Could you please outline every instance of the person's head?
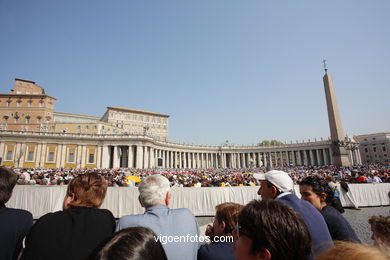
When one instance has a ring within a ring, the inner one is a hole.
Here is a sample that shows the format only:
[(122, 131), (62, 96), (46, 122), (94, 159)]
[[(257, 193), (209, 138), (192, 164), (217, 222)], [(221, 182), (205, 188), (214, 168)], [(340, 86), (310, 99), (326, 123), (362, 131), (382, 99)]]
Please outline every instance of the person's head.
[(167, 205), (168, 207), (170, 195), (169, 191), (170, 189), (170, 184), (168, 179), (159, 174), (155, 174), (149, 176), (141, 181), (138, 187), (139, 191), (139, 200), (142, 206), (146, 208), (159, 205)]
[(156, 236), (154, 232), (150, 229), (145, 227), (133, 227), (129, 228), (126, 228), (115, 234), (113, 238), (103, 247), (99, 253), (98, 258), (100, 260), (166, 260), (167, 258), (164, 250), (160, 242), (161, 241), (156, 241)]
[(245, 259), (252, 260), (268, 259), (276, 260), (289, 259), (306, 260), (311, 253), (311, 237), (305, 224), (295, 211), (279, 202), (274, 200), (253, 200), (244, 207), (239, 214), (236, 232), (235, 253), (237, 260)]
[(374, 244), (382, 248), (388, 248), (389, 251), (390, 249), (390, 216), (385, 217), (383, 216), (372, 216), (368, 221), (371, 226), (372, 233), (372, 237), (370, 237), (374, 240)]
[(274, 199), (280, 194), (286, 192), (291, 192), (293, 189), (293, 181), (286, 172), (276, 170), (272, 170), (264, 174), (254, 174), (254, 178), (260, 181), (260, 187), (258, 191), (258, 195), (260, 195), (263, 200), (270, 199)]
[(316, 260), (364, 260), (371, 259), (380, 260), (384, 260), (388, 259), (385, 254), (378, 249), (370, 245), (354, 243), (342, 241), (336, 241), (335, 246), (330, 248), (323, 252), (318, 256), (317, 256)]
[(314, 207), (320, 210), (327, 205), (327, 202), (330, 202), (333, 198), (333, 191), (329, 186), (326, 180), (318, 176), (313, 175), (306, 177), (300, 182), (299, 186), (302, 199), (307, 201), (311, 203)]
[(0, 203), (6, 204), (11, 197), (13, 189), (17, 183), (18, 175), (12, 170), (4, 167), (0, 167)]
[(214, 235), (217, 236), (228, 235), (232, 235), (232, 233), (237, 223), (238, 215), (240, 211), (243, 207), (243, 205), (235, 203), (231, 203), (230, 202), (226, 203), (223, 203), (216, 206), (216, 214), (214, 218), (213, 227)]
[(64, 200), (64, 204), (63, 208), (66, 209), (72, 207), (92, 207), (99, 208), (103, 202), (106, 195), (107, 187), (107, 181), (101, 176), (97, 173), (94, 172), (83, 175), (80, 175), (71, 180), (68, 186), (66, 195)]

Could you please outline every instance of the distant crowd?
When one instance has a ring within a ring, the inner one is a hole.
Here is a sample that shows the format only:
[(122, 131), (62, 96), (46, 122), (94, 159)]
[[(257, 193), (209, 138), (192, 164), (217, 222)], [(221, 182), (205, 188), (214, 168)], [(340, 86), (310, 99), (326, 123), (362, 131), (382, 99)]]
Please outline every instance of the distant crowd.
[[(129, 169), (125, 168), (113, 169), (93, 169), (81, 168), (77, 169), (55, 168), (17, 168), (13, 169), (18, 175), (18, 179), (17, 184), (24, 185), (67, 185), (74, 177), (87, 173), (96, 172), (103, 176), (108, 182), (108, 186), (135, 186), (145, 177), (155, 174), (161, 174), (169, 179), (171, 186), (182, 187), (218, 187), (241, 186), (256, 186), (257, 182), (253, 177), (253, 173), (265, 173), (269, 169), (264, 166), (259, 168), (249, 168), (231, 169), (227, 168), (217, 169), (163, 169), (159, 168), (153, 169)], [(275, 167), (272, 169), (286, 171), (292, 179), (294, 184), (298, 184), (302, 179), (308, 176), (315, 175), (322, 177), (330, 181), (350, 183), (382, 183), (390, 182), (390, 167), (378, 165), (366, 165), (368, 166), (345, 167), (323, 166), (297, 167), (299, 166), (281, 167)]]

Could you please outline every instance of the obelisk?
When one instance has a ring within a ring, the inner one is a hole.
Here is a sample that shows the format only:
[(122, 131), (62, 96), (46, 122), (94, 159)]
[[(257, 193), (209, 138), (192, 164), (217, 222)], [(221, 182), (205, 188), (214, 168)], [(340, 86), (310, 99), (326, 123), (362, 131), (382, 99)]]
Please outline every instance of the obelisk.
[(348, 156), (348, 152), (343, 145), (345, 138), (340, 117), (333, 81), (331, 76), (327, 73), (327, 69), (326, 64), (324, 59), (325, 76), (324, 74), (323, 78), (327, 107), (329, 123), (332, 144), (331, 149), (331, 155), (333, 158), (333, 164), (337, 166), (350, 166), (350, 164)]

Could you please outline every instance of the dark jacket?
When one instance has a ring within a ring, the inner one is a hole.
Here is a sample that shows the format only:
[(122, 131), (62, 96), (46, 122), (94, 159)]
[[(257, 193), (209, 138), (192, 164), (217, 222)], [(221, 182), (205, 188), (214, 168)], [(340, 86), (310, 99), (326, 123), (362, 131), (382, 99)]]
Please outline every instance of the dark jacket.
[(218, 242), (220, 243), (216, 243), (203, 245), (199, 248), (197, 260), (234, 260), (236, 259), (234, 253), (233, 243), (231, 242)]
[(111, 212), (105, 209), (101, 209), (86, 207), (77, 207), (53, 213), (49, 213), (43, 216), (35, 223), (26, 239), (26, 247), (21, 259), (32, 259), (36, 260), (41, 259), (85, 259), (90, 256), (93, 251), (106, 239), (112, 235), (115, 229), (115, 220)]
[(316, 256), (320, 253), (328, 248), (333, 246), (333, 242), (324, 219), (320, 213), (313, 205), (306, 201), (299, 199), (295, 194), (289, 194), (277, 199), (276, 200), (294, 209), (303, 220), (307, 226), (312, 240), (312, 257)]
[(8, 208), (0, 202), (0, 260), (6, 260), (17, 259), (19, 253), (22, 247), (22, 243), (23, 239), (27, 234), (31, 227), (33, 223), (33, 218), (31, 213), (25, 210)]
[(330, 206), (325, 206), (320, 212), (323, 216), (325, 220), (332, 238), (334, 240), (347, 241), (357, 243), (361, 243), (355, 232), (346, 219), (334, 208)]

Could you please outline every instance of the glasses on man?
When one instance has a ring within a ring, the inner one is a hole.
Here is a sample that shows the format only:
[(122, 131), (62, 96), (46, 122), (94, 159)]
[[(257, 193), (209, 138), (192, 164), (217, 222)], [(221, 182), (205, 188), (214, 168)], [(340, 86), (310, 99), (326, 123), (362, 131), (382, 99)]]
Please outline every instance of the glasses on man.
[(242, 229), (241, 225), (237, 222), (235, 230), (236, 230), (236, 235), (238, 239), (241, 235), (248, 237), (251, 237), (250, 234), (246, 233), (247, 232), (242, 231)]

